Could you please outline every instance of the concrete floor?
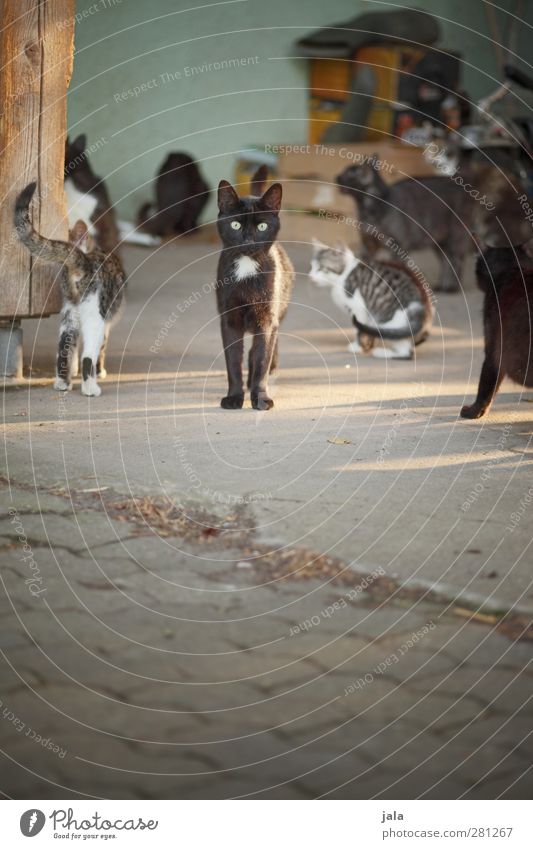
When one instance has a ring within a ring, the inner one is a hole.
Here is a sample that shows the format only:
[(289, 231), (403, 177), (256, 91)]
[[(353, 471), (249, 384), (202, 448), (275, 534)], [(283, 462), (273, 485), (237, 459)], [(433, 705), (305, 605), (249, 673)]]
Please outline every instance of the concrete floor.
[[(57, 318), (24, 323), (25, 355), (33, 381), (5, 391), (7, 511), (1, 530), (6, 567), (2, 611), (7, 685), (3, 708), (69, 752), (61, 758), (16, 729), (12, 718), (2, 724), (10, 770), (1, 787), (7, 796), (200, 797), (415, 797), (527, 797), (527, 765), (530, 761), (531, 643), (524, 640), (533, 609), (529, 521), (533, 408), (519, 387), (504, 383), (491, 413), (477, 423), (459, 420), (458, 410), (475, 392), (482, 355), (480, 297), (469, 280), (464, 294), (438, 297), (435, 330), (413, 362), (385, 361), (346, 352), (353, 333), (326, 293), (307, 281), (308, 247), (288, 245), (298, 273), (294, 296), (281, 336), (281, 369), (273, 384), (274, 411), (221, 411), (218, 401), (225, 392), (223, 357), (212, 286), (218, 245), (180, 242), (152, 251), (128, 248), (125, 255), (131, 273), (126, 312), (111, 337), (107, 378), (100, 399), (82, 397), (77, 386), (66, 398), (51, 390)], [(47, 592), (32, 596), (20, 545), (26, 539)], [(157, 513), (163, 495), (180, 508), (169, 522)], [(434, 622), (403, 654), (401, 645)]]

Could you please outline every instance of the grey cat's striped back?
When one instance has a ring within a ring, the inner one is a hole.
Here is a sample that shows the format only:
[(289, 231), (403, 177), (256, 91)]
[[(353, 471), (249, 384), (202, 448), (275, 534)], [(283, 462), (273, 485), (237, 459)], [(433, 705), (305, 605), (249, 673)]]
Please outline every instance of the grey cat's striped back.
[(360, 334), (359, 341), (351, 345), (350, 350), (358, 352), (367, 348), (367, 340), (362, 340), (360, 335), (385, 340), (394, 340), (405, 343), (397, 347), (402, 356), (408, 356), (409, 347), (422, 341), (427, 337), (433, 320), (433, 308), (427, 283), (405, 265), (394, 262), (365, 261), (356, 257), (349, 248), (332, 248), (322, 245), (317, 245), (314, 252), (310, 275), (318, 285), (331, 287), (334, 301), (340, 307), (349, 311), (353, 322)]
[(358, 291), (378, 326), (392, 320), (397, 310), (402, 308), (412, 314), (418, 312), (425, 313), (426, 307), (423, 292), (416, 282), (413, 276), (405, 267), (399, 265), (374, 261), (365, 263), (360, 261), (347, 276), (344, 285), (347, 295), (351, 297)]

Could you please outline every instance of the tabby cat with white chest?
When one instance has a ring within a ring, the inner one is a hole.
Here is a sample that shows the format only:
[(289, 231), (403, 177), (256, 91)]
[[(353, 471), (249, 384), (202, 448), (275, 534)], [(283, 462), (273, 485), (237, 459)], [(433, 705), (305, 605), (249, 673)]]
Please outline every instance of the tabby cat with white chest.
[[(433, 320), (433, 307), (428, 294), (428, 286), (405, 266), (395, 263), (360, 260), (348, 247), (332, 248), (315, 242), (309, 277), (320, 286), (330, 286), (335, 304), (350, 314), (358, 333), (356, 340), (348, 345), (349, 350), (355, 353), (371, 351), (374, 357), (385, 358), (410, 359), (413, 355), (413, 346), (419, 344), (428, 336)], [(391, 343), (383, 347), (373, 347), (377, 338)]]
[(19, 195), (15, 204), (14, 223), (19, 238), (33, 256), (44, 261), (61, 263), (63, 267), (60, 279), (63, 302), (60, 323), (55, 389), (63, 391), (72, 389), (72, 379), (77, 373), (77, 350), (80, 331), (82, 338), (82, 377), (81, 392), (87, 396), (98, 396), (102, 393), (96, 378), (106, 378), (104, 362), (110, 327), (118, 317), (124, 296), (126, 277), (119, 259), (115, 254), (107, 255), (99, 250), (89, 250), (87, 225), (80, 219), (70, 233), (71, 242), (48, 239), (37, 233), (30, 222), (29, 207), (37, 185), (33, 181)]
[(218, 190), (218, 229), (223, 245), (218, 265), (216, 291), (228, 378), (228, 393), (220, 402), (224, 409), (241, 409), (244, 401), (243, 366), (244, 340), (245, 333), (252, 334), (253, 340), (249, 355), (248, 381), (253, 409), (268, 410), (275, 405), (268, 392), (268, 374), (276, 368), (278, 359), (278, 329), (287, 309), (294, 278), (294, 269), (285, 251), (276, 241), (280, 226), (279, 215), (282, 193), (281, 185), (276, 183), (263, 193), (267, 169), (262, 165), (252, 180), (252, 195), (240, 198), (234, 189), (225, 179), (220, 182)]

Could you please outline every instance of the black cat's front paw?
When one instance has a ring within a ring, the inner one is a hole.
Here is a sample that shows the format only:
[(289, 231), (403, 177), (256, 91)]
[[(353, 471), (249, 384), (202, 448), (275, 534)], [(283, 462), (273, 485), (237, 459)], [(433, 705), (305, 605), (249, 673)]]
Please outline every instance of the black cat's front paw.
[(264, 395), (260, 396), (255, 392), (251, 392), (251, 399), (253, 409), (264, 411), (272, 409), (274, 406), (274, 401), (267, 396)]
[(221, 399), (221, 407), (225, 409), (241, 409), (243, 405), (244, 401), (244, 394), (238, 394), (236, 395), (229, 395)]
[(460, 417), (468, 419), (475, 419), (479, 418), (483, 416), (487, 408), (474, 403), (475, 404), (463, 406), (460, 412)]

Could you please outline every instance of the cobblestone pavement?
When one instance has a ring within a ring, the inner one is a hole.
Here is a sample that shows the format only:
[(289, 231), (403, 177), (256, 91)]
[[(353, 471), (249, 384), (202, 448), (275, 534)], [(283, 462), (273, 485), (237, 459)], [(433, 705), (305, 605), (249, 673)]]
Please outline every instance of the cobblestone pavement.
[[(506, 385), (491, 416), (480, 423), (457, 423), (462, 396), (473, 389), (481, 349), (468, 324), (479, 321), (475, 294), (438, 303), (441, 326), (414, 363), (387, 363), (347, 357), (341, 315), (300, 278), (286, 331), (284, 367), (272, 414), (226, 413), (215, 407), (223, 386), (212, 294), (187, 308), (157, 347), (164, 318), (210, 277), (214, 260), (204, 248), (167, 246), (157, 255), (130, 250), (132, 273), (128, 311), (110, 343), (110, 378), (100, 399), (84, 399), (76, 391), (61, 399), (46, 383), (52, 367), (55, 320), (26, 328), (26, 353), (32, 359), (33, 383), (5, 391), (6, 464), (0, 523), (2, 684), (0, 714), (3, 794), (17, 798), (371, 798), (529, 798), (531, 785), (533, 713), (532, 616), (528, 518), (530, 407), (514, 388)], [(167, 280), (156, 302), (152, 280)], [(304, 270), (304, 252), (292, 251)]]

